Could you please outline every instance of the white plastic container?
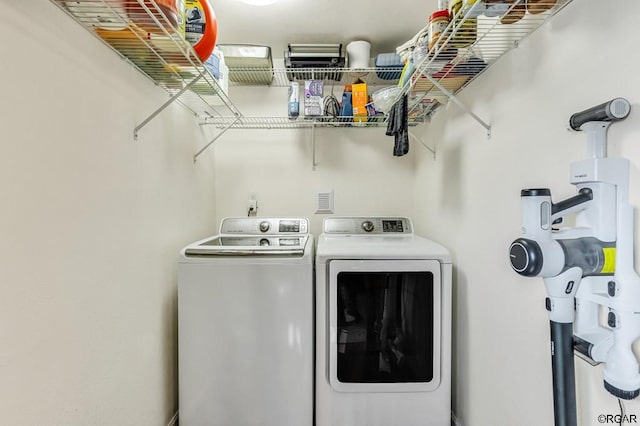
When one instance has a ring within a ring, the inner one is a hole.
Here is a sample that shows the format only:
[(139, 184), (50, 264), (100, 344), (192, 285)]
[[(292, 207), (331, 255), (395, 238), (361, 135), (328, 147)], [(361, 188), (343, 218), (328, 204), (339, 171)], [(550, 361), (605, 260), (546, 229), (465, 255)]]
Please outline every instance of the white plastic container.
[(370, 50), (371, 46), (369, 42), (361, 40), (355, 41), (349, 43), (346, 47), (348, 58), (349, 67), (351, 71), (358, 72), (365, 68), (368, 68), (370, 64)]

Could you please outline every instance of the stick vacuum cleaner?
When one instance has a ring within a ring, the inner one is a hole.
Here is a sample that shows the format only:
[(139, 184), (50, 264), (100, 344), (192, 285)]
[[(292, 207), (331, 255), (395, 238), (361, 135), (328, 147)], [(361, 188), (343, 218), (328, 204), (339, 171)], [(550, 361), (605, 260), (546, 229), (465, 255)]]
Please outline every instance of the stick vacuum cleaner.
[[(573, 426), (577, 425), (574, 361), (574, 349), (578, 350), (590, 361), (607, 363), (605, 370), (605, 386), (609, 392), (618, 397), (630, 399), (640, 394), (640, 378), (637, 361), (631, 350), (631, 343), (640, 336), (640, 307), (635, 306), (640, 300), (640, 279), (633, 269), (633, 221), (628, 221), (628, 160), (607, 158), (606, 147), (606, 134), (610, 123), (626, 118), (630, 111), (630, 102), (620, 97), (570, 116), (571, 129), (586, 132), (588, 158), (571, 164), (571, 182), (578, 189), (575, 196), (557, 203), (552, 202), (549, 188), (522, 189), (521, 194), (522, 222), (522, 236), (511, 244), (509, 251), (511, 265), (518, 274), (529, 277), (543, 277), (547, 293), (546, 308), (549, 314), (550, 326), (555, 426)], [(615, 318), (604, 326), (599, 323), (599, 306), (606, 306)], [(565, 216), (575, 215), (575, 226), (559, 228)], [(626, 330), (622, 334), (619, 326), (621, 315), (625, 316)]]

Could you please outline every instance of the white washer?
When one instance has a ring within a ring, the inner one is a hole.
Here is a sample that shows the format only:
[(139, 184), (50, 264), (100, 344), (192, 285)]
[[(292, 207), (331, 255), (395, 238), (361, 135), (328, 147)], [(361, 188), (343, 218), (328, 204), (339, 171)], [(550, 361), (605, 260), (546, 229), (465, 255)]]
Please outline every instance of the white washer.
[(313, 419), (313, 238), (309, 233), (308, 219), (299, 218), (245, 218), (227, 218), (222, 221), (219, 235), (195, 242), (182, 250), (178, 267), (179, 410), (181, 426), (217, 425), (224, 426), (295, 426), (312, 425)]
[(316, 426), (385, 426), (392, 425), (449, 426), (451, 422), (451, 295), (452, 264), (448, 250), (433, 241), (414, 235), (411, 220), (399, 217), (332, 217), (324, 220), (323, 233), (318, 239), (316, 258)]

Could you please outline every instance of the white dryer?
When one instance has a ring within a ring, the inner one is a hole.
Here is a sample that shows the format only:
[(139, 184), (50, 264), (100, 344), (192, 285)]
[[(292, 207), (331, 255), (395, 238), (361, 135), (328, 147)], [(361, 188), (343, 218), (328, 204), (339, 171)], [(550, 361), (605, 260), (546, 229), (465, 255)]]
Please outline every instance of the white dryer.
[(452, 267), (450, 254), (446, 248), (430, 240), (414, 235), (411, 221), (405, 217), (331, 217), (324, 220), (322, 234), (318, 239), (316, 255), (316, 426), (449, 426), (451, 421), (451, 290)]
[(309, 233), (308, 220), (303, 218), (241, 218), (224, 218), (218, 235), (195, 242), (182, 250), (178, 267), (179, 401), (180, 424), (184, 426), (311, 426), (313, 421), (313, 310), (313, 238)]

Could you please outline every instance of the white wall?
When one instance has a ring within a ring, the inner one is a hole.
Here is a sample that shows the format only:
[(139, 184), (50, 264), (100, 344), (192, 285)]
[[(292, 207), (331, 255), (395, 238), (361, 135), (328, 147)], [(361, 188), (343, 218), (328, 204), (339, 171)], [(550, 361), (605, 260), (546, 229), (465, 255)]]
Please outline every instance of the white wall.
[[(413, 215), (413, 199), (414, 153), (421, 148), (412, 140), (409, 154), (401, 157), (393, 157), (393, 137), (385, 136), (385, 128), (316, 128), (316, 166), (313, 170), (312, 129), (230, 130), (214, 144), (216, 163), (216, 204), (219, 219), (227, 216), (246, 215), (248, 193), (258, 193), (258, 216), (301, 216), (310, 218), (313, 233), (320, 234), (322, 221), (326, 215), (316, 214), (316, 192), (335, 190), (335, 215)], [(266, 88), (230, 87), (230, 95), (241, 112), (248, 116), (287, 116), (287, 88)], [(341, 87), (334, 90), (336, 97), (342, 97)], [(325, 96), (331, 89), (325, 86)]]
[[(586, 157), (585, 134), (566, 131), (568, 119), (572, 113), (618, 96), (626, 97), (632, 104), (632, 112), (626, 121), (615, 124), (609, 129), (609, 155), (631, 159), (631, 202), (640, 208), (640, 144), (640, 80), (637, 72), (640, 62), (635, 52), (637, 17), (640, 13), (640, 3), (634, 0), (620, 0), (612, 4), (595, 0), (576, 0), (556, 17), (469, 86), (460, 97), (493, 127), (491, 138), (487, 139), (483, 128), (452, 104), (436, 114), (431, 125), (421, 129), (423, 138), (438, 147), (435, 161), (428, 152), (418, 151), (415, 189), (417, 229), (453, 249), (455, 270), (454, 410), (464, 426), (504, 425), (535, 426), (553, 424), (548, 320), (544, 306), (545, 291), (541, 279), (520, 277), (512, 271), (507, 258), (508, 245), (520, 234), (520, 189), (530, 187), (550, 187), (555, 202), (575, 194), (575, 188), (569, 184), (569, 163)], [(598, 425), (598, 414), (619, 414), (618, 403), (602, 387), (602, 367), (593, 368), (576, 359), (578, 389), (579, 421), (580, 425)], [(640, 415), (640, 401), (626, 402), (627, 413)]]
[(206, 140), (191, 114), (177, 104), (168, 108), (133, 140), (133, 128), (166, 99), (167, 95), (110, 51), (48, 1), (2, 1), (0, 18), (0, 78), (2, 85), (0, 108), (0, 192), (2, 199), (0, 218), (0, 404), (3, 425), (166, 425), (177, 409), (176, 289), (175, 266), (179, 248), (215, 230), (213, 155), (205, 154), (195, 166), (191, 157)]

